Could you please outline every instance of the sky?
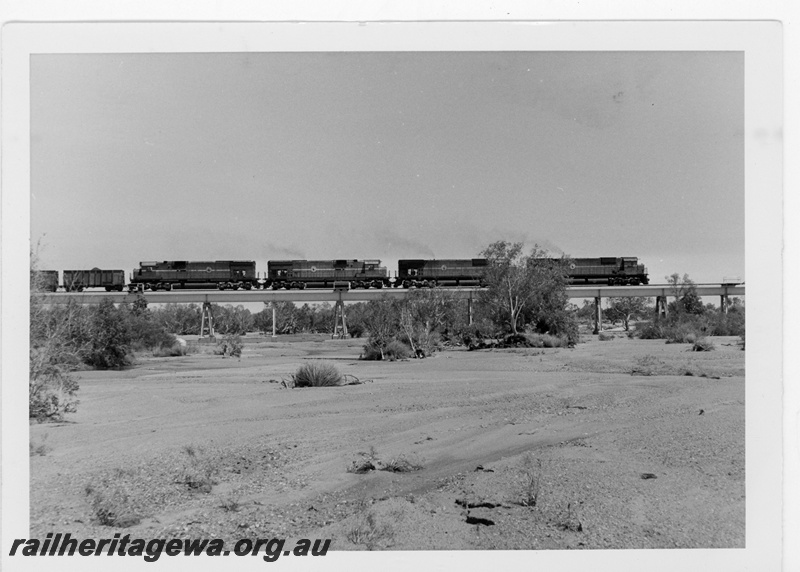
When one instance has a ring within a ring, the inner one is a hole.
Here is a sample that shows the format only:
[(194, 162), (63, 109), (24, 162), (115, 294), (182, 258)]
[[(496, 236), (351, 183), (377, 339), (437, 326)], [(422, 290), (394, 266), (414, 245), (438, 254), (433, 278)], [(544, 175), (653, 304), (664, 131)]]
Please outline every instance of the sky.
[(392, 270), (400, 258), (470, 258), (496, 240), (520, 241), (574, 257), (635, 256), (648, 266), (652, 284), (677, 271), (702, 284), (736, 276), (744, 279), (744, 55), (739, 52), (389, 52), (76, 54), (32, 55), (30, 60), (31, 146), (31, 240), (39, 246), (43, 269), (132, 268), (147, 260), (255, 260), (262, 273), (269, 259), (380, 258)]

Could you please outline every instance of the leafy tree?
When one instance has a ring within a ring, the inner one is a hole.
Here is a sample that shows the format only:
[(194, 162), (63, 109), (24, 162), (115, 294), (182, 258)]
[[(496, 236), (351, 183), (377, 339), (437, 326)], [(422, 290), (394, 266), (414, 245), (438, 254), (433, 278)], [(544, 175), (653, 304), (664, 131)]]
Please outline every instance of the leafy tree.
[(421, 350), (428, 355), (434, 352), (442, 335), (450, 328), (458, 324), (458, 305), (451, 293), (440, 288), (413, 290), (401, 301), (397, 305), (400, 312), (399, 325), (414, 354)]
[(385, 298), (378, 300), (371, 300), (360, 309), (364, 312), (360, 318), (369, 335), (368, 347), (378, 351), (383, 359), (388, 345), (395, 340), (398, 333), (401, 329), (400, 322), (400, 303), (396, 300)]
[(265, 307), (253, 317), (253, 327), (265, 334), (271, 334), (273, 330), (272, 313), (272, 304), (275, 304), (276, 323), (277, 321), (276, 333), (284, 335), (297, 333), (300, 329), (300, 322), (297, 308), (293, 302), (287, 301), (283, 302), (265, 302)]
[(611, 297), (609, 300), (609, 308), (605, 311), (608, 318), (613, 322), (622, 321), (625, 330), (629, 332), (631, 320), (645, 317), (652, 309), (649, 305), (648, 297)]
[(84, 360), (88, 365), (104, 369), (121, 367), (130, 364), (131, 341), (132, 341), (130, 329), (123, 310), (115, 307), (112, 301), (104, 299), (92, 314), (90, 321), (91, 335), (90, 342)]
[(492, 320), (503, 330), (516, 334), (529, 323), (539, 331), (556, 333), (577, 330), (573, 317), (567, 310), (568, 298), (566, 292), (568, 281), (565, 269), (566, 261), (549, 259), (546, 252), (535, 245), (529, 255), (523, 255), (523, 244), (498, 241), (488, 246), (481, 255), (489, 260), (484, 279), (487, 287), (480, 297), (481, 304), (486, 307)]
[(681, 277), (677, 272), (665, 278), (675, 299), (669, 306), (674, 312), (701, 315), (705, 309), (699, 296), (697, 295), (695, 282), (689, 278), (688, 274), (685, 274)]

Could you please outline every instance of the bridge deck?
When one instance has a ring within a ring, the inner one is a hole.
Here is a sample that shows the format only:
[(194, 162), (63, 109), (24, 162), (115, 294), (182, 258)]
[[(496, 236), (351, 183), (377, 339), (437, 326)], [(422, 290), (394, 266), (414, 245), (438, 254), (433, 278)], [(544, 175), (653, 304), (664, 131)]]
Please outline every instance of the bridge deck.
[[(164, 292), (145, 292), (144, 296), (149, 303), (200, 303), (235, 304), (249, 302), (267, 302), (280, 301), (303, 302), (335, 302), (341, 300), (348, 302), (366, 301), (384, 298), (404, 298), (411, 290), (401, 289), (382, 289), (335, 291), (329, 289), (224, 291), (187, 289)], [(645, 285), (641, 286), (572, 286), (567, 289), (569, 298), (643, 297), (672, 296), (672, 290), (669, 285)], [(105, 292), (92, 292), (70, 293), (62, 292), (41, 294), (36, 295), (46, 304), (65, 304), (71, 301), (81, 304), (98, 304), (107, 299), (115, 303), (134, 300), (136, 295), (131, 293)], [(700, 296), (745, 296), (745, 285), (696, 285), (696, 293)], [(447, 289), (455, 297), (461, 299), (474, 299), (481, 290), (474, 288)]]

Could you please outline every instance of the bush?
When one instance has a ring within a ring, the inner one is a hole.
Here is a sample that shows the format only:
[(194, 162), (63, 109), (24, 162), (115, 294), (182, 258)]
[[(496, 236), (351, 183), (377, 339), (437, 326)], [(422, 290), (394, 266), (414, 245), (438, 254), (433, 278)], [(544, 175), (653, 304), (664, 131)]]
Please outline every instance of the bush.
[(94, 519), (101, 525), (121, 528), (133, 526), (140, 523), (141, 518), (137, 513), (127, 487), (120, 478), (125, 474), (123, 470), (117, 470), (117, 476), (104, 478), (97, 482), (93, 482), (86, 485), (85, 490), (94, 514)]
[(699, 338), (694, 344), (692, 350), (695, 351), (711, 351), (715, 349), (714, 342), (706, 338)]
[(131, 336), (124, 310), (115, 307), (111, 300), (103, 300), (93, 314), (90, 320), (90, 327), (91, 335), (89, 347), (84, 358), (85, 363), (96, 368), (105, 369), (119, 368), (131, 364), (130, 354)]
[(526, 336), (530, 343), (530, 347), (545, 348), (567, 347), (570, 343), (569, 338), (556, 336), (549, 334), (539, 334), (533, 333)]
[(217, 343), (215, 354), (217, 355), (237, 357), (241, 357), (243, 346), (240, 336), (237, 334), (228, 334), (223, 337), (222, 341)]
[(344, 379), (342, 375), (334, 365), (326, 363), (308, 363), (302, 365), (293, 376), (294, 387), (324, 387), (339, 386), (343, 384)]
[(367, 360), (386, 360), (393, 361), (407, 359), (412, 355), (410, 347), (401, 341), (394, 339), (389, 342), (385, 347), (380, 347), (372, 341), (364, 346), (364, 351), (362, 354), (362, 359)]

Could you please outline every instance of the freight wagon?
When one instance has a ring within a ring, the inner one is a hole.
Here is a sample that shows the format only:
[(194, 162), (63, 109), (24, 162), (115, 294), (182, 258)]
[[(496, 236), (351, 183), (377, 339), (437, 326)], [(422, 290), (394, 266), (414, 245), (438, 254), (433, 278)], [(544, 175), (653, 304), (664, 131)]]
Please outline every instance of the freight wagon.
[(130, 290), (170, 290), (174, 288), (201, 287), (215, 287), (220, 290), (233, 289), (246, 289), (259, 288), (255, 261), (164, 261), (162, 262), (140, 262), (139, 268), (134, 269), (129, 287)]
[(82, 291), (86, 288), (103, 288), (107, 291), (123, 291), (125, 284), (125, 272), (122, 270), (102, 270), (98, 268), (94, 268), (90, 270), (63, 270), (63, 286), (66, 291)]
[(268, 261), (268, 270), (265, 288), (279, 289), (332, 288), (335, 282), (348, 282), (352, 288), (382, 288), (390, 285), (387, 268), (381, 265), (381, 260), (336, 259), (338, 260), (300, 260)]
[(483, 286), (483, 277), (487, 264), (487, 260), (482, 258), (474, 259), (444, 259), (438, 260), (408, 259), (398, 260), (398, 272), (395, 283), (396, 287), (408, 288), (413, 287), (458, 286)]
[(31, 290), (47, 291), (52, 292), (56, 292), (59, 286), (59, 272), (56, 270), (43, 270), (39, 271), (36, 271), (33, 276), (33, 281), (31, 285)]

